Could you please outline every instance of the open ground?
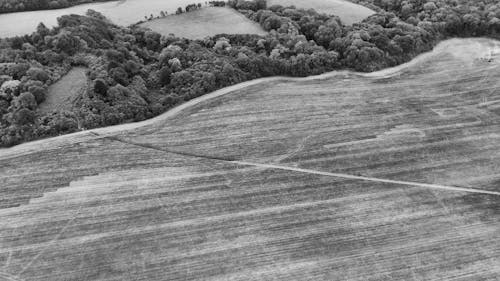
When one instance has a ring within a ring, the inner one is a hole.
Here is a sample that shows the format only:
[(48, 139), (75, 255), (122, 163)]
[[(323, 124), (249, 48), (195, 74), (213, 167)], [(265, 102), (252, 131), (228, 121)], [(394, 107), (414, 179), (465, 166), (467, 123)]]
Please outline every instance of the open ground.
[(157, 118), (144, 122), (94, 130), (26, 144), (0, 151), (0, 279), (13, 280), (448, 280), (495, 280), (500, 274), (500, 83), (500, 42), (483, 39), (455, 39), (443, 43), (434, 51), (398, 68), (367, 75), (348, 72), (338, 72), (306, 79), (269, 78), (238, 85), (192, 101)]
[(145, 22), (141, 26), (149, 28), (154, 31), (166, 36), (170, 34), (175, 34), (176, 36), (191, 39), (202, 39), (208, 36), (213, 36), (219, 34), (252, 34), (265, 35), (266, 33), (258, 23), (252, 21), (233, 9), (218, 7), (209, 7), (177, 15), (170, 15), (166, 17)]
[(39, 110), (40, 112), (45, 113), (55, 110), (70, 110), (73, 104), (74, 100), (82, 94), (87, 88), (87, 80), (86, 73), (87, 69), (82, 67), (76, 67), (72, 69), (64, 76), (58, 81), (49, 87), (47, 96), (45, 101), (40, 105)]

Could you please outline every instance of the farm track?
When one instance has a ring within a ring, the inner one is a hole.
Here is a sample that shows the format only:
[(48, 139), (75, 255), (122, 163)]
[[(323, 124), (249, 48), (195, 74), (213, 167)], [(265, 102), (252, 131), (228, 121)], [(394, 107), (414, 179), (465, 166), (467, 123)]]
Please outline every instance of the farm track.
[[(500, 55), (497, 41), (479, 40), (453, 40), (404, 67), (367, 75), (339, 72), (306, 79), (272, 78), (238, 85), (195, 100), (147, 122), (105, 128), (39, 141), (0, 151), (0, 280), (468, 280), (497, 280), (500, 275), (500, 206), (498, 184), (500, 180), (500, 119), (498, 115)], [(494, 64), (476, 60), (493, 52)]]
[[(102, 137), (107, 139), (144, 148), (147, 148), (162, 152), (184, 156), (205, 159), (229, 162), (234, 164), (259, 168), (282, 170), (301, 173), (319, 175), (339, 178), (356, 180), (380, 183), (384, 183), (395, 184), (404, 186), (415, 187), (444, 190), (449, 191), (483, 194), (500, 196), (500, 192), (499, 192), (469, 188), (465, 188), (432, 184), (428, 184), (415, 182), (400, 181), (377, 178), (360, 176), (347, 174), (323, 172), (314, 170), (289, 167), (281, 165), (266, 164), (250, 162), (240, 161), (228, 158), (212, 156), (207, 156), (185, 152), (171, 150), (167, 148), (163, 148), (152, 145), (133, 142), (118, 137)], [(96, 136), (101, 138), (102, 136), (96, 133), (92, 133)]]

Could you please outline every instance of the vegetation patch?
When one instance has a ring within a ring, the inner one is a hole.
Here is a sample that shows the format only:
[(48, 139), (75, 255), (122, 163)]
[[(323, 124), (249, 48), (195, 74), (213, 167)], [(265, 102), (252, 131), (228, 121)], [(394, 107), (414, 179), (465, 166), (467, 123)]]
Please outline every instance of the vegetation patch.
[(140, 25), (140, 26), (149, 28), (154, 31), (166, 36), (174, 34), (178, 37), (193, 39), (202, 39), (208, 36), (213, 36), (219, 34), (250, 34), (265, 35), (266, 33), (261, 26), (247, 18), (233, 9), (220, 7), (209, 7), (175, 15), (170, 15), (163, 18), (151, 20)]

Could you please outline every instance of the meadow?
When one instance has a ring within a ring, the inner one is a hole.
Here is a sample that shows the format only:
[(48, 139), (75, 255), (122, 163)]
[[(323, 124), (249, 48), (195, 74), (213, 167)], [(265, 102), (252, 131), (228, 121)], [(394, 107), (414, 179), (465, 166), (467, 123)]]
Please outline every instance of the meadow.
[(172, 15), (162, 18), (153, 20), (140, 24), (140, 26), (148, 28), (165, 36), (173, 34), (180, 38), (197, 39), (202, 39), (208, 36), (214, 36), (218, 34), (252, 34), (265, 35), (266, 33), (259, 24), (250, 20), (235, 10), (229, 8), (215, 7), (209, 7), (177, 15)]
[(388, 280), (493, 280), (500, 274), (499, 151), (499, 97), (500, 42), (484, 39), (453, 39), (442, 43), (432, 52), (400, 67), (370, 74), (339, 72), (308, 78), (267, 78), (238, 85), (195, 99), (156, 118), (140, 123), (98, 129), (25, 144), (0, 151), (0, 279), (13, 280)]
[(276, 5), (289, 6), (293, 5), (298, 8), (311, 9), (311, 8), (323, 13), (339, 16), (342, 21), (345, 25), (351, 25), (354, 23), (361, 22), (362, 20), (375, 13), (374, 11), (368, 8), (358, 4), (353, 3), (349, 1), (343, 0), (310, 0), (306, 1), (296, 0), (268, 0), (268, 6)]
[(58, 81), (49, 87), (47, 96), (44, 102), (40, 104), (39, 111), (43, 113), (47, 113), (54, 110), (69, 110), (72, 108), (74, 100), (80, 96), (88, 87), (86, 73), (87, 69), (82, 67), (76, 67), (72, 69)]

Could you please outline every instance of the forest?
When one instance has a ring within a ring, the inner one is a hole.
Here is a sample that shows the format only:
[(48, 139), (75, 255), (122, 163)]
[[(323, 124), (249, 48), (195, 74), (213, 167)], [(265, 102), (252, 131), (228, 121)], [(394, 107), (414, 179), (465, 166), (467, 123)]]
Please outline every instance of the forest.
[[(265, 36), (251, 35), (219, 35), (201, 40), (190, 40), (173, 36), (166, 37), (139, 27), (118, 27), (97, 12), (89, 10), (86, 16), (69, 15), (58, 18), (58, 27), (49, 29), (41, 23), (35, 32), (26, 36), (0, 39), (0, 146), (10, 146), (31, 140), (98, 127), (143, 120), (156, 116), (181, 103), (221, 88), (255, 78), (280, 75), (289, 76), (308, 76), (339, 69), (349, 69), (366, 72), (377, 70), (407, 62), (419, 54), (430, 50), (441, 40), (452, 37), (480, 36), (498, 38), (500, 31), (500, 5), (493, 0), (356, 0), (361, 4), (377, 7), (378, 12), (360, 23), (349, 26), (344, 25), (338, 17), (293, 7), (267, 6), (265, 1), (230, 0), (226, 4), (262, 26), (269, 34)], [(48, 87), (62, 77), (74, 66), (88, 67), (88, 90), (74, 101), (73, 110), (41, 113), (36, 110), (44, 100)]]

